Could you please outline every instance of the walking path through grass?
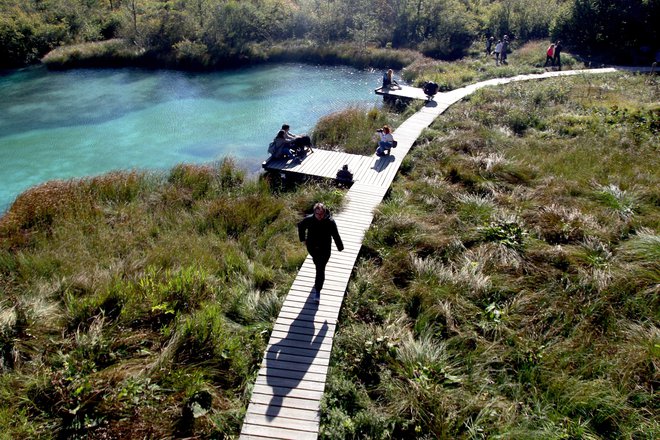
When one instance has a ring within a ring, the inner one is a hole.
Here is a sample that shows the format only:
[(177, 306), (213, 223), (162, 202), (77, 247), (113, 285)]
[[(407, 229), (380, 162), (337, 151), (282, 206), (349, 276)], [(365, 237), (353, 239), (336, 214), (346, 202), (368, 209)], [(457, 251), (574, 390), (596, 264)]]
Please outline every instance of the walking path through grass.
[[(623, 69), (615, 68), (600, 69), (550, 72), (487, 80), (445, 93), (441, 93), (398, 127), (393, 135), (399, 144), (390, 156), (355, 159), (353, 172), (357, 180), (346, 194), (344, 208), (335, 218), (346, 249), (342, 253), (334, 251), (326, 269), (326, 279), (319, 304), (312, 299), (311, 290), (314, 282), (315, 270), (311, 257), (307, 257), (291, 287), (277, 319), (257, 378), (253, 388), (251, 400), (244, 419), (240, 438), (244, 440), (253, 439), (280, 439), (303, 440), (318, 438), (320, 417), (319, 413), (338, 316), (347, 286), (365, 234), (372, 222), (374, 209), (380, 204), (391, 184), (404, 158), (424, 129), (450, 106), (482, 87), (519, 81), (582, 74), (612, 73)], [(319, 154), (325, 163), (335, 160), (339, 163), (349, 156), (344, 153), (316, 151), (312, 156)], [(321, 177), (334, 177), (338, 166), (332, 164), (332, 173)]]

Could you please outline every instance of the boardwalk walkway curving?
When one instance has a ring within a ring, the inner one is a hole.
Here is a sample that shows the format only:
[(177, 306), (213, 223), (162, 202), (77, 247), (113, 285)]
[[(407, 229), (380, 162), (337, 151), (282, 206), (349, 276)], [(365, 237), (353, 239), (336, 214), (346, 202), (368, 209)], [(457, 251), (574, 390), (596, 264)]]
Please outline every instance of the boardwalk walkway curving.
[(374, 209), (380, 204), (395, 177), (403, 159), (423, 130), (451, 105), (482, 87), (510, 82), (589, 73), (612, 73), (616, 68), (576, 71), (552, 72), (488, 80), (446, 93), (441, 93), (398, 127), (393, 134), (399, 145), (386, 160), (375, 156), (368, 157), (317, 150), (300, 163), (285, 161), (272, 166), (294, 172), (332, 178), (342, 164), (349, 163), (356, 181), (346, 195), (344, 209), (335, 218), (346, 249), (341, 253), (334, 250), (326, 270), (326, 280), (319, 304), (312, 300), (311, 293), (315, 271), (311, 257), (307, 257), (291, 287), (277, 319), (257, 377), (242, 428), (240, 439), (269, 439), (312, 440), (318, 438), (320, 401), (323, 394), (337, 320), (347, 286), (365, 234), (372, 222)]

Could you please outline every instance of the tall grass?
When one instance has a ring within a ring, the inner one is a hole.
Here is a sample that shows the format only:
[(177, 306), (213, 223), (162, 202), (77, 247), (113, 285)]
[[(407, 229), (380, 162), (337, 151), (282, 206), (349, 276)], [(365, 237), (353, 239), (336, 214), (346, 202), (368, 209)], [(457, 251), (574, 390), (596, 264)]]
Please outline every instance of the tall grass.
[[(659, 413), (654, 392), (658, 374), (657, 330), (659, 325), (657, 234), (658, 131), (654, 121), (658, 96), (654, 80), (635, 75), (617, 74), (514, 84), (483, 89), (447, 111), (426, 132), (411, 154), (410, 169), (394, 183), (365, 239), (363, 257), (348, 291), (331, 362), (331, 375), (322, 414), (322, 438), (646, 438), (660, 436)], [(516, 69), (515, 56), (534, 58), (537, 48), (515, 48), (505, 69)]]
[(315, 184), (300, 191), (271, 187), (266, 179), (250, 179), (229, 160), (207, 166), (180, 165), (165, 173), (114, 173), (86, 179), (46, 183), (21, 194), (0, 222), (0, 414), (1, 438), (38, 438), (229, 437), (237, 435), (247, 403), (248, 385), (253, 381), (267, 341), (267, 335), (294, 274), (307, 254), (297, 239), (295, 223), (312, 208), (314, 201), (323, 201), (334, 210), (341, 210), (343, 192), (330, 185)]
[[(438, 61), (428, 58), (418, 58), (404, 70), (404, 79), (419, 85), (426, 81), (435, 81), (440, 87), (440, 91), (449, 91), (473, 83), (493, 78), (501, 78), (515, 76), (521, 74), (540, 73), (544, 72), (545, 53), (549, 42), (539, 41), (532, 41), (519, 46), (515, 43), (510, 46), (510, 52), (507, 65), (496, 65), (494, 57), (486, 57), (480, 46), (471, 52), (475, 55), (451, 62)], [(562, 70), (570, 70), (580, 68), (586, 68), (584, 64), (575, 59), (570, 53), (562, 52)]]

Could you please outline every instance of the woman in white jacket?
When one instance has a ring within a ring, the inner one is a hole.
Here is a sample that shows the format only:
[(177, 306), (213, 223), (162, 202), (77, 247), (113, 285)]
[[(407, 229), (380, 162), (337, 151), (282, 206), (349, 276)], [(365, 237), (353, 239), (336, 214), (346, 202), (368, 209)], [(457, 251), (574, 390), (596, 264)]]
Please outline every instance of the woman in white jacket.
[(382, 129), (377, 130), (379, 137), (378, 147), (376, 151), (376, 156), (383, 156), (387, 150), (390, 150), (393, 146), (394, 139), (390, 129), (388, 125), (384, 125)]

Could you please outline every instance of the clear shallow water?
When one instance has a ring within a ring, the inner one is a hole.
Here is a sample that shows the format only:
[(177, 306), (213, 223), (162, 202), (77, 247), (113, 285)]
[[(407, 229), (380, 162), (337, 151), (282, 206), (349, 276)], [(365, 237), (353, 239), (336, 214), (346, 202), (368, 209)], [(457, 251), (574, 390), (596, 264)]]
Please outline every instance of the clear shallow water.
[(17, 195), (30, 187), (48, 180), (91, 176), (119, 169), (168, 169), (179, 163), (204, 163), (231, 156), (247, 170), (257, 170), (266, 155), (266, 148), (283, 122), (289, 122), (293, 132), (309, 132), (321, 116), (354, 105), (371, 105), (381, 102), (372, 90), (379, 85), (381, 74), (344, 67), (313, 66), (285, 64), (249, 68), (227, 72), (197, 73), (124, 69), (49, 72), (42, 68), (27, 69), (0, 76), (0, 213), (6, 210)]

